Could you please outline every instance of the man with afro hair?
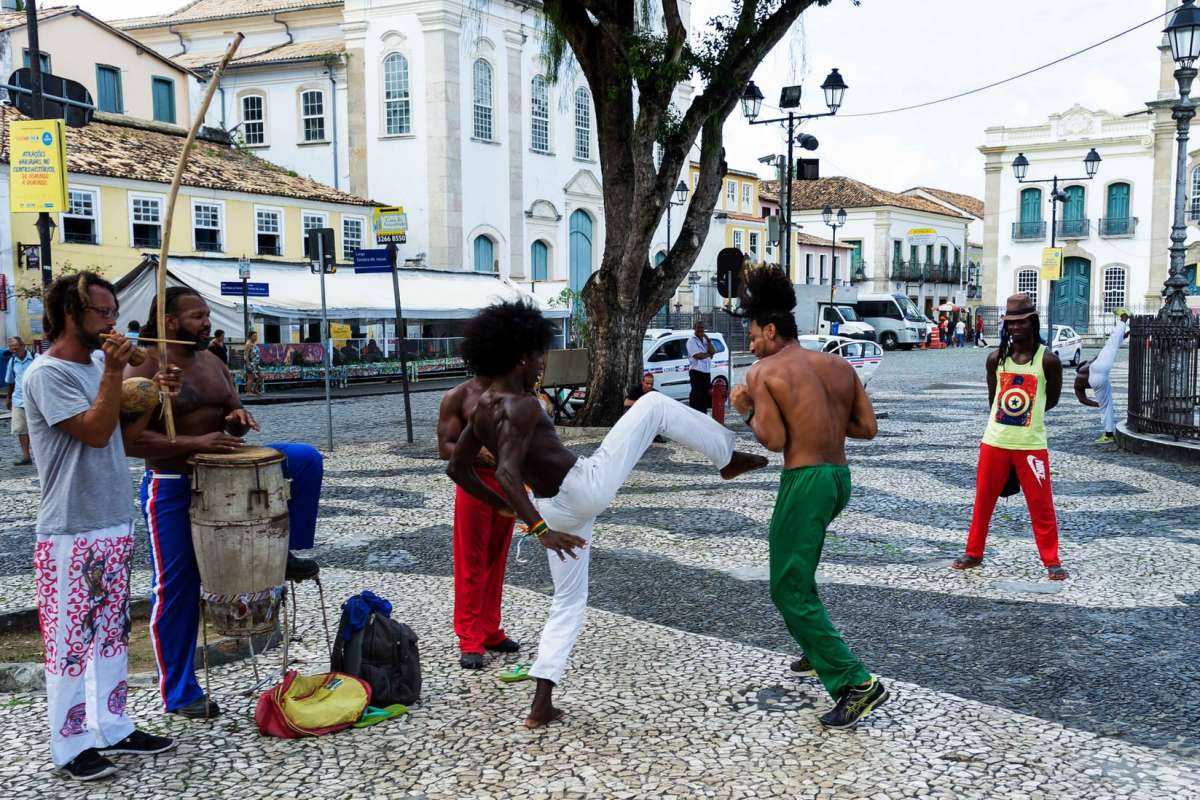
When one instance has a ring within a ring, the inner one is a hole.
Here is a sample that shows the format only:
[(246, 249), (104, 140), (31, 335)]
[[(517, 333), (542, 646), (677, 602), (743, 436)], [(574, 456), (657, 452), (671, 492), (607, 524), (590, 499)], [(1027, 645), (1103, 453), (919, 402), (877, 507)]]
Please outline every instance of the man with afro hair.
[[(490, 380), (456, 442), (447, 473), (462, 488), (495, 508), (516, 513), (547, 551), (555, 593), (530, 674), (538, 683), (526, 727), (537, 728), (563, 716), (552, 704), (552, 690), (561, 680), (569, 656), (584, 621), (588, 587), (589, 545), (596, 516), (608, 507), (656, 435), (661, 434), (709, 457), (725, 480), (766, 465), (765, 457), (734, 451), (735, 435), (714, 420), (659, 393), (647, 393), (620, 418), (591, 457), (580, 458), (561, 444), (552, 421), (534, 395), (553, 330), (536, 307), (520, 302), (501, 302), (483, 309), (466, 327), (462, 352), (467, 364), (478, 375)], [(503, 495), (488, 487), (476, 472), (475, 459), (484, 446), (496, 457), (496, 478)]]
[(760, 360), (746, 373), (747, 384), (734, 387), (730, 400), (760, 442), (771, 451), (785, 453), (784, 469), (769, 532), (771, 597), (805, 655), (793, 665), (794, 671), (817, 675), (837, 705), (818, 718), (828, 728), (851, 728), (889, 697), (886, 689), (854, 656), (832, 624), (817, 594), (815, 576), (828, 526), (850, 499), (851, 480), (845, 452), (845, 438), (873, 439), (878, 428), (872, 405), (853, 367), (840, 356), (806, 350), (796, 342), (795, 291), (782, 269), (772, 266), (749, 271), (741, 298), (742, 313), (749, 319), (750, 349)]

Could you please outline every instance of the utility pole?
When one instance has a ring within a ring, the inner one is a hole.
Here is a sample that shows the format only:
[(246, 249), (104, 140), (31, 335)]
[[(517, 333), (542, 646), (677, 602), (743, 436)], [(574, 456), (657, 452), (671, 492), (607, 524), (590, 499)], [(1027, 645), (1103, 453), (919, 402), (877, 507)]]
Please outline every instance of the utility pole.
[[(45, 119), (40, 56), (40, 49), (37, 19), (36, 0), (26, 0), (26, 16), (28, 36), (28, 47), (30, 54), (30, 80), (31, 84), (33, 119)], [(51, 251), (53, 222), (47, 212), (39, 212), (35, 225), (38, 232), (41, 252), (42, 281), (44, 286), (49, 286), (52, 281), (52, 256)], [(61, 168), (67, 169), (64, 163)]]
[(407, 442), (411, 444), (414, 440), (410, 400), (410, 392), (405, 345), (406, 333), (403, 325), (401, 299), (399, 288), (398, 249), (396, 242), (390, 242), (386, 245), (391, 269), (394, 295), (395, 313), (395, 327), (402, 371), (402, 380), (405, 414)]

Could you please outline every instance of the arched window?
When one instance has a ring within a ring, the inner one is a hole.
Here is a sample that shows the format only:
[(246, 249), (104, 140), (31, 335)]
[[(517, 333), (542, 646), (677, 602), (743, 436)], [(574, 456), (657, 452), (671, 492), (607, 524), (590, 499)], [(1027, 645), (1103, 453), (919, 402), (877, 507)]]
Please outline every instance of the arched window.
[(1044, 226), (1042, 220), (1042, 191), (1037, 188), (1025, 188), (1020, 194), (1020, 220), (1017, 224), (1014, 239), (1037, 239), (1044, 236)]
[(546, 80), (543, 76), (538, 75), (533, 78), (531, 88), (531, 150), (542, 153), (548, 153), (550, 148), (549, 137), (549, 109), (548, 86)]
[(548, 253), (549, 249), (544, 241), (538, 240), (531, 245), (531, 267), (532, 279), (535, 281), (544, 281), (548, 279)]
[(570, 216), (569, 225), (570, 260), (569, 265), (569, 287), (577, 292), (583, 289), (592, 272), (592, 248), (593, 226), (591, 217), (583, 210), (577, 210)]
[(1027, 294), (1031, 297), (1036, 307), (1038, 298), (1039, 278), (1039, 273), (1037, 269), (1030, 268), (1020, 269), (1017, 275), (1016, 290)]
[(1103, 309), (1106, 313), (1126, 305), (1126, 271), (1124, 267), (1116, 266), (1110, 266), (1105, 269), (1103, 277)]
[(474, 267), (476, 272), (493, 273), (497, 271), (493, 256), (493, 243), (491, 239), (484, 235), (479, 235), (474, 241)]
[(1190, 217), (1194, 220), (1200, 220), (1200, 166), (1192, 169), (1190, 209)]
[(265, 127), (265, 99), (263, 95), (257, 94), (248, 94), (241, 97), (241, 133), (244, 144), (254, 146), (266, 144)]
[(666, 259), (667, 255), (666, 251), (660, 251), (655, 255), (654, 262), (655, 267), (661, 265)]
[(591, 159), (591, 141), (590, 130), (591, 126), (590, 97), (588, 90), (581, 87), (575, 91), (575, 143), (574, 154), (577, 159)]
[(1130, 184), (1123, 182), (1119, 182), (1108, 185), (1106, 195), (1105, 220), (1101, 231), (1102, 235), (1114, 236), (1131, 235), (1133, 231), (1133, 221), (1130, 216)]
[(394, 53), (386, 57), (383, 64), (384, 78), (384, 97), (385, 129), (386, 135), (402, 135), (411, 133), (411, 112), (408, 62), (400, 53)]
[(473, 134), (474, 138), (490, 142), (493, 138), (492, 89), (492, 69), (489, 63), (482, 58), (475, 61), (473, 72), (474, 102)]

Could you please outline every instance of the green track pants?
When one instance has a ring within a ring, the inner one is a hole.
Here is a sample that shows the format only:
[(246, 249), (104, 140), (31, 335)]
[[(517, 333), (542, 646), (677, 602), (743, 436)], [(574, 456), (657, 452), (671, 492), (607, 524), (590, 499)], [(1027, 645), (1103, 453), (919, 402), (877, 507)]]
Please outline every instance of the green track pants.
[(869, 681), (869, 673), (849, 649), (831, 622), (817, 594), (815, 574), (821, 555), (827, 527), (849, 502), (851, 483), (849, 467), (843, 465), (824, 464), (784, 470), (770, 526), (769, 542), (771, 598), (781, 613), (790, 632), (808, 657), (827, 691), (836, 701), (847, 688)]

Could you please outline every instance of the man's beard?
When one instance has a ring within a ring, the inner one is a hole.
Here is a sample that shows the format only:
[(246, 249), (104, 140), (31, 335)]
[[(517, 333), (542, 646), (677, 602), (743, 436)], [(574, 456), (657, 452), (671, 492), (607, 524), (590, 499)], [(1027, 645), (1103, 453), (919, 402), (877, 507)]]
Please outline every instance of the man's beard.
[(210, 337), (202, 333), (194, 333), (180, 330), (177, 335), (181, 340), (193, 343), (192, 350), (201, 351), (207, 349), (210, 341)]
[(90, 333), (82, 328), (77, 328), (77, 339), (89, 352), (101, 349), (104, 342), (100, 334)]

